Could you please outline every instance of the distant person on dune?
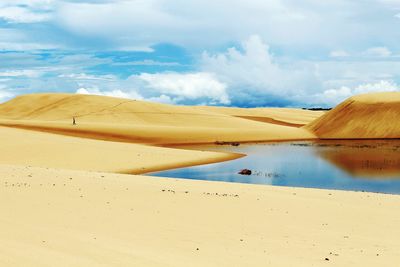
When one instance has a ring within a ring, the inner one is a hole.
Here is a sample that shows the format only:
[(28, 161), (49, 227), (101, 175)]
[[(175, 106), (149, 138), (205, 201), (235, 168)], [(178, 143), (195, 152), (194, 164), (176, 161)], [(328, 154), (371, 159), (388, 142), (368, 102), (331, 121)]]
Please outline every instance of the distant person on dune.
[(74, 116), (73, 119), (73, 123), (71, 124), (76, 125), (76, 121)]

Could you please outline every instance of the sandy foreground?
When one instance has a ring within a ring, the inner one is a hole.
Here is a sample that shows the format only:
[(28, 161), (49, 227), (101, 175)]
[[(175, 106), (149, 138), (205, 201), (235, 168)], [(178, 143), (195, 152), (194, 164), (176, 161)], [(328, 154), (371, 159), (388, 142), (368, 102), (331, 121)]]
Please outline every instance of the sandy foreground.
[(7, 266), (397, 266), (400, 261), (400, 213), (396, 212), (400, 206), (400, 196), (368, 193), (263, 186), (214, 182), (184, 180), (92, 172), (87, 172), (4, 165), (0, 165), (0, 211), (2, 215), (0, 222), (0, 266)]

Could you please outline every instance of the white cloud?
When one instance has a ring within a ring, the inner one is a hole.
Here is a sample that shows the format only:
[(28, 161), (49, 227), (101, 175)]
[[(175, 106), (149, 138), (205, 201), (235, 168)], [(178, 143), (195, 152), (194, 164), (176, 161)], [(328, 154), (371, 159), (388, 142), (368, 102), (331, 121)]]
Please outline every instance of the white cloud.
[[(321, 44), (331, 47), (336, 44), (350, 41), (365, 40), (366, 35), (373, 35), (377, 29), (369, 27), (368, 23), (363, 24), (358, 22), (364, 11), (369, 10), (373, 4), (365, 5), (359, 3), (343, 0), (332, 1), (321, 3), (320, 1), (244, 0), (231, 1), (227, 0), (212, 1), (208, 0), (175, 1), (157, 0), (137, 0), (135, 1), (111, 1), (90, 3), (89, 1), (80, 2), (63, 2), (57, 10), (57, 17), (59, 25), (72, 32), (80, 35), (102, 37), (126, 47), (164, 42), (201, 47), (219, 45), (244, 38), (251, 34), (256, 33), (274, 44), (293, 45)], [(369, 30), (370, 34), (365, 34)]]
[(20, 30), (14, 29), (0, 28), (0, 50), (13, 51), (25, 51), (38, 50), (51, 49), (60, 48), (59, 46), (54, 44), (43, 42), (34, 42), (30, 40), (30, 36), (24, 32)]
[(270, 54), (268, 45), (263, 42), (259, 36), (253, 34), (249, 39), (242, 43), (243, 52), (233, 47), (228, 49), (225, 53), (221, 53), (212, 55), (204, 51), (201, 62), (201, 68), (216, 73), (220, 76), (229, 83), (236, 82), (239, 80), (244, 83), (250, 83), (273, 84), (276, 82), (274, 77), (279, 78), (281, 70), (273, 61), (272, 55)]
[(242, 43), (241, 49), (235, 48), (230, 48), (225, 52), (212, 55), (204, 51), (200, 65), (202, 71), (214, 73), (217, 78), (228, 85), (230, 95), (235, 102), (247, 101), (248, 103), (259, 104), (265, 104), (269, 102), (268, 98), (276, 98), (281, 97), (283, 101), (288, 100), (290, 96), (305, 90), (312, 91), (309, 87), (317, 82), (314, 72), (314, 67), (304, 63), (301, 67), (293, 65), (280, 64), (271, 53), (267, 44), (266, 45), (258, 35), (254, 35)]
[(4, 102), (15, 96), (14, 94), (6, 90), (4, 86), (0, 85), (0, 103)]
[(116, 49), (120, 51), (131, 52), (145, 52), (150, 53), (154, 52), (154, 49), (149, 46), (135, 46), (130, 45), (126, 46), (120, 46), (116, 48)]
[[(136, 1), (117, 1), (101, 3), (69, 3), (65, 2), (61, 4), (57, 15), (60, 25), (76, 33), (81, 34), (99, 36), (110, 36), (120, 44), (120, 49), (125, 50), (137, 49), (137, 44), (142, 43), (151, 44), (155, 41), (153, 33), (162, 27), (166, 27), (177, 30), (183, 26), (186, 22), (172, 15), (160, 10), (161, 3), (157, 0), (140, 0)], [(138, 47), (146, 47), (148, 51), (147, 45), (141, 45)], [(112, 20), (104, 18), (114, 18)], [(153, 32), (152, 35), (147, 33)], [(160, 32), (161, 35), (165, 35)]]
[(351, 54), (343, 50), (334, 50), (330, 52), (330, 57), (334, 57), (332, 58), (339, 57), (351, 57), (349, 56), (356, 57), (361, 57), (363, 58), (367, 57), (374, 58), (374, 57), (378, 58), (382, 58), (389, 57), (393, 55), (392, 51), (386, 47), (382, 46), (383, 47), (372, 47), (358, 53), (353, 53)]
[(166, 104), (174, 104), (174, 99), (173, 99), (169, 96), (163, 94), (157, 97), (151, 97), (145, 100), (147, 100), (148, 101), (161, 103)]
[(66, 81), (73, 81), (78, 88), (75, 93), (102, 95), (134, 99), (145, 99), (145, 100), (171, 104), (226, 104), (230, 103), (229, 97), (226, 91), (226, 85), (218, 81), (212, 74), (200, 72), (192, 73), (170, 73), (142, 73), (138, 75), (133, 75), (126, 79), (120, 79), (116, 77), (111, 80), (103, 80), (102, 76), (97, 77), (94, 75), (89, 75), (90, 79), (81, 79), (80, 77), (87, 78), (88, 74), (70, 75), (62, 75)]
[(361, 84), (352, 88), (347, 86), (343, 86), (337, 89), (332, 89), (326, 90), (321, 93), (309, 96), (309, 100), (305, 101), (311, 101), (313, 104), (318, 105), (323, 104), (331, 107), (341, 102), (350, 96), (359, 94), (375, 92), (383, 92), (400, 91), (400, 86), (392, 81), (384, 80), (374, 82)]
[(56, 45), (50, 44), (37, 43), (21, 42), (1, 42), (0, 40), (0, 50), (7, 51), (22, 51), (47, 50), (51, 49), (60, 48)]
[(353, 94), (351, 88), (347, 87), (348, 86), (343, 86), (337, 89), (329, 89), (324, 91), (324, 92), (310, 96), (306, 96), (310, 99), (304, 100), (302, 101), (306, 102), (310, 102), (314, 104), (315, 105), (327, 105), (331, 107), (349, 97)]
[(226, 104), (230, 103), (229, 97), (226, 91), (226, 85), (215, 78), (213, 74), (204, 72), (200, 72), (198, 73), (157, 73), (155, 74), (143, 73), (137, 76), (133, 76), (129, 79), (133, 79), (142, 81), (145, 87), (162, 95), (177, 98), (173, 101), (181, 100), (179, 99), (194, 100), (204, 98), (208, 99), (215, 103)]
[(79, 88), (76, 92), (78, 94), (98, 95), (106, 96), (122, 98), (133, 99), (141, 100), (144, 98), (141, 96), (137, 93), (133, 91), (127, 92), (119, 90), (102, 91), (97, 87), (85, 88), (81, 87), (83, 88)]
[(146, 59), (141, 61), (137, 61), (121, 62), (113, 63), (113, 66), (180, 66), (180, 63), (176, 62), (163, 62)]
[(30, 69), (26, 69), (24, 70), (16, 70), (0, 71), (0, 77), (24, 77), (35, 78), (40, 76), (42, 71)]
[(111, 81), (116, 80), (116, 77), (113, 75), (92, 75), (84, 73), (71, 73), (67, 74), (61, 74), (57, 76), (61, 78), (66, 78), (73, 79), (78, 81), (87, 80), (92, 80), (107, 81)]
[(2, 6), (26, 6), (34, 8), (39, 8), (46, 9), (58, 0), (1, 0), (0, 4), (0, 8)]
[(54, 10), (57, 0), (2, 0), (0, 3), (0, 19), (1, 19), (9, 23), (36, 23), (48, 21), (52, 18), (52, 11)]
[(400, 89), (399, 85), (392, 81), (382, 80), (374, 83), (370, 83), (362, 84), (356, 87), (353, 91), (354, 94), (368, 93), (371, 92), (385, 92), (399, 91)]
[(252, 34), (257, 34), (273, 45), (280, 45), (298, 47), (306, 47), (310, 45), (317, 47), (324, 46), (330, 50), (348, 45), (357, 45), (353, 50), (360, 49), (379, 38), (380, 43), (396, 43), (399, 37), (394, 26), (399, 6), (395, 0), (383, 0), (362, 2), (345, 0), (327, 1), (308, 0), (304, 1), (282, 0), (221, 0), (217, 1), (207, 0), (194, 0), (188, 1), (172, 0), (0, 0), (0, 9), (4, 9), (2, 17), (8, 21), (22, 23), (48, 21), (55, 24), (56, 28), (62, 28), (76, 35), (71, 38), (85, 37), (91, 45), (91, 39), (100, 37), (106, 39), (105, 45), (124, 50), (138, 50), (151, 51), (151, 45), (157, 43), (173, 43), (193, 48), (216, 47), (245, 38)]
[(367, 49), (364, 53), (364, 55), (374, 57), (388, 57), (393, 54), (392, 53), (387, 47), (374, 47)]
[(15, 6), (11, 6), (9, 7), (0, 7), (0, 19), (2, 19), (10, 23), (34, 23), (41, 22), (49, 20), (52, 16), (48, 13), (38, 12), (33, 12), (29, 9), (24, 7)]
[(330, 52), (330, 57), (348, 57), (349, 55), (346, 51), (342, 50), (335, 50)]

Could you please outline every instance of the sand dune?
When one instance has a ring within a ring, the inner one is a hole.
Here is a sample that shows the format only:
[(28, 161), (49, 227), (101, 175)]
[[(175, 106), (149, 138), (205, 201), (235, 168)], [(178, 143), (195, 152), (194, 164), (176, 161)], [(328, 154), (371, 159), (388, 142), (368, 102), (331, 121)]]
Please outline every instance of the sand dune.
[[(179, 150), (139, 145), (134, 143), (157, 144), (206, 143), (218, 141), (255, 141), (301, 139), (312, 139), (314, 135), (303, 129), (253, 121), (233, 116), (200, 109), (196, 107), (166, 105), (132, 100), (90, 95), (60, 94), (33, 94), (20, 96), (0, 105), (0, 125), (8, 127), (0, 127), (2, 153), (0, 157), (0, 163), (28, 165), (43, 167), (125, 173), (140, 173), (163, 169), (222, 161), (239, 157), (237, 154)], [(73, 136), (69, 137), (51, 134), (47, 132)], [(113, 141), (125, 141), (131, 144), (122, 144)], [(76, 119), (77, 125), (72, 125), (72, 117)], [(85, 139), (73, 137), (87, 137)]]
[(241, 118), (264, 122), (295, 127), (303, 126), (311, 122), (321, 116), (326, 112), (322, 111), (314, 111), (292, 108), (244, 108), (222, 107), (200, 106), (195, 108), (197, 109), (219, 113)]
[[(316, 137), (304, 129), (254, 121), (216, 112), (209, 111), (194, 107), (168, 105), (139, 101), (99, 96), (68, 94), (32, 94), (20, 96), (0, 105), (0, 125), (18, 127), (107, 140), (136, 142), (158, 144), (197, 143), (203, 143), (219, 141), (256, 141), (279, 140), (312, 139)], [(76, 118), (77, 125), (72, 126), (72, 117)]]
[(0, 158), (0, 164), (12, 164), (69, 169), (124, 173), (140, 173), (171, 168), (195, 165), (221, 161), (232, 159), (240, 157), (240, 155), (229, 153), (209, 152), (155, 147), (143, 145), (104, 141), (58, 135), (54, 134), (37, 132), (34, 131), (0, 127), (0, 145), (1, 149)]
[(310, 130), (316, 134), (319, 138), (330, 139), (351, 139), (396, 138), (400, 138), (400, 124), (397, 123), (400, 116), (400, 92), (387, 92), (383, 93), (373, 93), (354, 96), (348, 99), (333, 109), (309, 124), (305, 128)]
[(148, 177), (8, 166), (0, 165), (0, 211), (2, 215), (0, 222), (0, 266), (7, 266), (149, 266), (272, 266), (276, 267), (299, 266), (396, 266), (399, 261), (400, 213), (396, 212), (400, 204), (400, 197), (392, 195), (264, 186)]

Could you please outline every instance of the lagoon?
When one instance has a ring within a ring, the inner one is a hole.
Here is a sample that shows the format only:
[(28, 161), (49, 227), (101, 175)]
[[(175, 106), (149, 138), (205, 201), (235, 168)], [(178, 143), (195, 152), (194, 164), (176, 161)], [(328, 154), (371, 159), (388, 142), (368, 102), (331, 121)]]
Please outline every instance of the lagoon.
[[(330, 141), (316, 141), (246, 144), (238, 146), (222, 145), (212, 145), (192, 147), (185, 147), (188, 149), (224, 151), (246, 154), (246, 156), (235, 160), (223, 162), (157, 172), (148, 174), (154, 176), (169, 177), (244, 183), (299, 187), (333, 189), (400, 194), (400, 140), (332, 140)], [(253, 173), (247, 176), (238, 174), (241, 169), (250, 169)]]

